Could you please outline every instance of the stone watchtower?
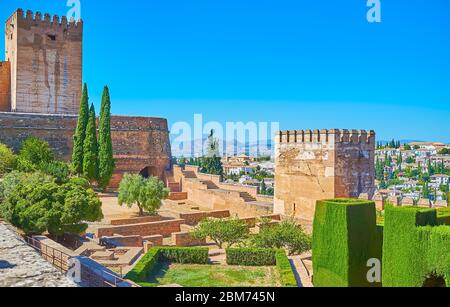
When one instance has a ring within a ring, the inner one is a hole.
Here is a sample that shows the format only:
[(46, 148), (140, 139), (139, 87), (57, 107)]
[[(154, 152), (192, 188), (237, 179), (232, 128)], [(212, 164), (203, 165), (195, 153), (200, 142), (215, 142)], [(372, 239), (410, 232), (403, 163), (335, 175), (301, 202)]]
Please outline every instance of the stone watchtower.
[(274, 212), (307, 220), (312, 220), (314, 216), (316, 200), (340, 197), (357, 198), (367, 193), (366, 197), (371, 197), (375, 191), (375, 172), (374, 168), (375, 146), (375, 131), (341, 130), (327, 130), (285, 131), (277, 133), (275, 155), (276, 159)]
[(83, 24), (81, 20), (76, 22), (72, 20), (68, 21), (66, 17), (51, 16), (47, 14), (43, 15), (37, 11), (34, 15), (31, 11), (27, 11), (25, 17), (23, 10), (19, 9), (7, 21), (5, 26), (6, 60), (9, 64), (10, 74), (10, 109), (6, 109), (5, 102), (0, 102), (1, 111), (9, 111), (23, 113), (58, 114), (77, 114), (82, 90), (82, 46)]

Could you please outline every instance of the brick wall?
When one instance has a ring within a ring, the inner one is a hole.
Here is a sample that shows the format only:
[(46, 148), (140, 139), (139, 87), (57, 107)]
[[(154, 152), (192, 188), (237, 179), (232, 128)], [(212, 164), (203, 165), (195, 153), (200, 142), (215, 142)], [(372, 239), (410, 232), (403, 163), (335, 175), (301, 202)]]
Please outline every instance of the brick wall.
[(198, 246), (205, 245), (206, 243), (206, 239), (202, 240), (199, 240), (192, 237), (189, 232), (178, 232), (176, 233), (172, 233), (172, 243), (176, 246), (181, 247)]
[(141, 236), (161, 235), (165, 237), (169, 236), (175, 232), (180, 232), (180, 225), (185, 223), (185, 221), (181, 219), (174, 220), (170, 220), (157, 222), (153, 222), (138, 224), (116, 226), (102, 227), (97, 229), (96, 233), (97, 239), (106, 236), (113, 236), (114, 234), (118, 234), (124, 236), (138, 235)]
[(161, 221), (163, 218), (160, 216), (148, 216), (144, 217), (141, 217), (125, 219), (119, 219), (111, 220), (110, 223), (111, 225), (116, 226), (123, 225), (138, 224), (152, 222)]
[[(111, 123), (114, 157), (116, 161), (116, 169), (110, 184), (112, 188), (118, 186), (124, 173), (138, 173), (147, 168), (151, 169), (151, 175), (157, 176), (163, 179), (165, 169), (171, 164), (171, 153), (167, 120), (159, 118), (141, 117), (111, 116)], [(71, 160), (74, 132), (77, 120), (77, 116), (10, 113), (0, 113), (0, 142), (5, 144), (17, 151), (19, 150), (23, 140), (30, 136), (38, 137), (48, 142), (59, 159)]]
[(185, 220), (185, 224), (192, 226), (196, 225), (204, 219), (207, 218), (225, 218), (230, 217), (230, 211), (228, 210), (223, 210), (221, 211), (200, 212), (188, 213), (180, 213), (179, 215), (180, 219), (184, 219)]
[(11, 89), (10, 78), (10, 63), (8, 62), (0, 62), (0, 112), (9, 112), (11, 107), (11, 97), (10, 93)]

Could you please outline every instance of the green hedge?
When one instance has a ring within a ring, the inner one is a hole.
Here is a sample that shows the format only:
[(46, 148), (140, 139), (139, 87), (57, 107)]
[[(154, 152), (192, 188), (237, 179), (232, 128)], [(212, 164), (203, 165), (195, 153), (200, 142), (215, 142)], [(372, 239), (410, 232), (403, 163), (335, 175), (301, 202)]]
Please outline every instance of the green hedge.
[(298, 285), (289, 260), (284, 250), (277, 250), (275, 254), (276, 258), (276, 265), (278, 270), (280, 274), (281, 282), (283, 287), (297, 287)]
[(450, 208), (443, 208), (437, 210), (438, 218), (438, 224), (441, 225), (446, 225), (450, 226)]
[(231, 249), (232, 248), (226, 250), (227, 262), (228, 265), (257, 266), (276, 266), (280, 276), (282, 287), (297, 287), (297, 282), (290, 263), (285, 251), (281, 249), (248, 248), (237, 248)]
[(228, 265), (256, 266), (272, 266), (276, 265), (276, 261), (275, 252), (273, 249), (249, 248), (230, 248), (226, 250), (226, 260)]
[(383, 286), (390, 287), (422, 287), (428, 276), (432, 274), (444, 277), (448, 286), (450, 286), (450, 227), (446, 226), (439, 226), (436, 210), (432, 209), (425, 209), (414, 207), (401, 208), (397, 207), (388, 207), (386, 210), (386, 222), (384, 232), (383, 259)]
[(175, 263), (190, 264), (208, 264), (208, 259), (209, 249), (207, 248), (174, 247), (156, 247), (150, 249), (144, 256), (125, 277), (125, 278), (138, 283), (145, 282), (149, 274), (153, 271), (160, 261), (167, 261)]
[(380, 233), (382, 229), (376, 227), (376, 210), (374, 202), (351, 199), (331, 199), (317, 202), (313, 230), (313, 251), (314, 285), (318, 287), (348, 287), (371, 286), (380, 286), (380, 284), (370, 284), (367, 279), (367, 263), (370, 258), (380, 258), (382, 237)]

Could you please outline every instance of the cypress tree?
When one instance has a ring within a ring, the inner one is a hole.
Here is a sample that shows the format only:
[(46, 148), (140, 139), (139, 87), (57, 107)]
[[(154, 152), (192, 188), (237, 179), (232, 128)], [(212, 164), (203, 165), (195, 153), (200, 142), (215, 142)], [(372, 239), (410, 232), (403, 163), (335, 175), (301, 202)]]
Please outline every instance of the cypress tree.
[(109, 90), (106, 85), (102, 96), (102, 101), (100, 118), (99, 125), (99, 184), (104, 190), (108, 185), (109, 183), (115, 168), (115, 163), (113, 157), (113, 151), (111, 133), (111, 126), (110, 122), (111, 114), (111, 106)]
[(87, 85), (85, 82), (83, 89), (82, 97), (81, 97), (79, 113), (78, 118), (77, 125), (73, 141), (74, 141), (73, 147), (72, 160), (73, 167), (74, 171), (78, 174), (83, 174), (83, 149), (86, 132), (86, 129), (89, 117), (88, 91)]
[(83, 175), (87, 178), (92, 182), (98, 180), (98, 148), (96, 132), (96, 118), (94, 105), (92, 104), (90, 108), (88, 124), (87, 125), (83, 151), (84, 151), (83, 162)]

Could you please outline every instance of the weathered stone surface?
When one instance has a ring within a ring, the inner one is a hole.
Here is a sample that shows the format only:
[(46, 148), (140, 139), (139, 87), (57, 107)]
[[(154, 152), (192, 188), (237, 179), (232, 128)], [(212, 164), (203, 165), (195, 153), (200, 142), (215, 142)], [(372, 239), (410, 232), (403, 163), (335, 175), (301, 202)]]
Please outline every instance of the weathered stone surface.
[(0, 287), (74, 287), (77, 285), (69, 279), (45, 260), (32, 248), (27, 245), (17, 237), (15, 233), (9, 229), (4, 225), (0, 223)]
[(367, 193), (371, 198), (375, 190), (374, 174), (375, 132), (340, 130), (330, 130), (314, 131), (309, 130), (305, 131), (287, 131), (279, 132), (276, 137), (276, 147), (275, 151), (276, 161), (274, 212), (288, 216), (294, 216), (301, 219), (312, 220), (314, 215), (316, 201), (329, 198), (342, 197), (358, 198), (362, 193)]
[(20, 8), (8, 19), (5, 25), (6, 58), (11, 64), (11, 110), (17, 112), (53, 114), (76, 114), (78, 110), (82, 85), (82, 47), (83, 25), (82, 21), (74, 22), (68, 22), (65, 16), (60, 19), (56, 15), (51, 19), (50, 14), (45, 14), (42, 20), (42, 14), (38, 12), (34, 15), (31, 11), (27, 11), (26, 17)]
[[(111, 116), (111, 121), (114, 158), (116, 159), (116, 169), (110, 184), (111, 187), (117, 187), (124, 173), (137, 173), (141, 172), (164, 179), (164, 172), (171, 162), (171, 152), (167, 119), (144, 117)], [(20, 150), (21, 142), (30, 136), (38, 137), (50, 143), (58, 158), (69, 161), (71, 158), (73, 142), (73, 136), (76, 125), (77, 117), (68, 115), (48, 115), (40, 114), (0, 113), (0, 143), (4, 143), (16, 151)]]
[(10, 92), (11, 88), (10, 79), (10, 63), (8, 62), (0, 62), (0, 112), (8, 112), (10, 111), (11, 103), (10, 105), (11, 97)]

